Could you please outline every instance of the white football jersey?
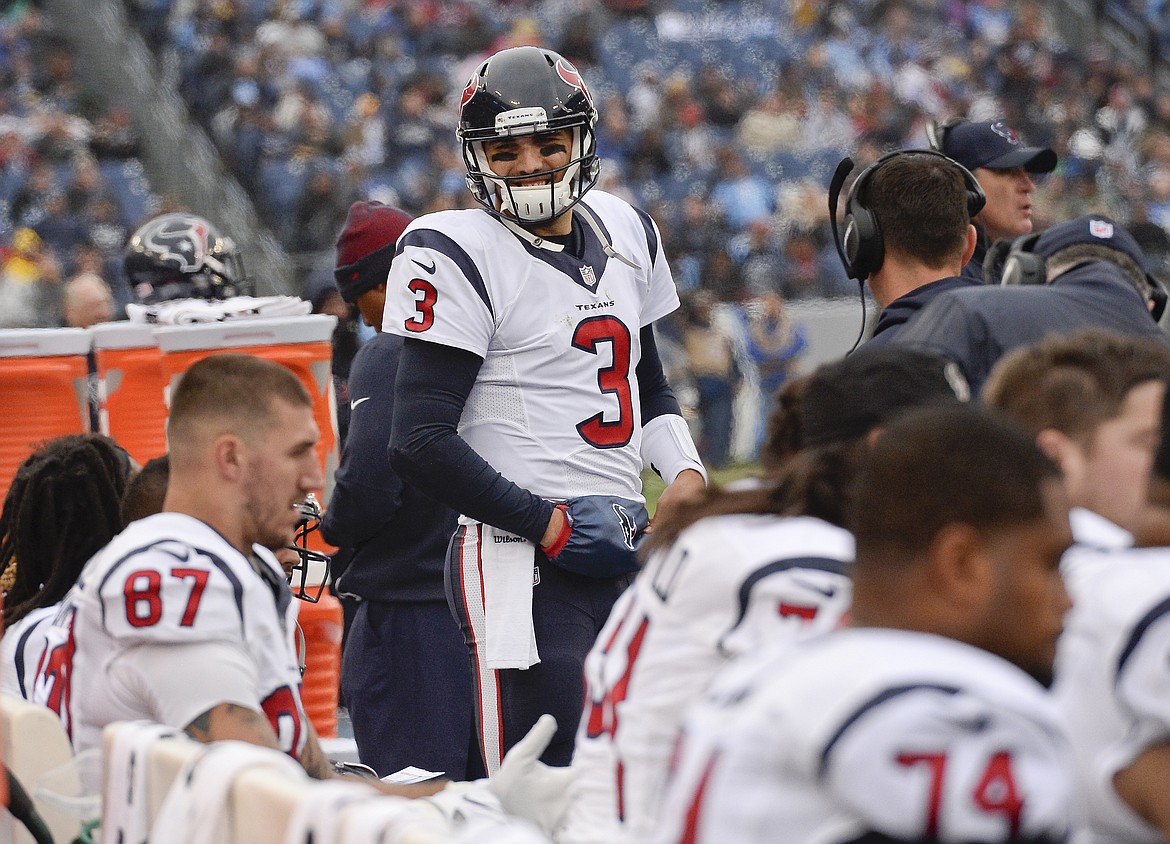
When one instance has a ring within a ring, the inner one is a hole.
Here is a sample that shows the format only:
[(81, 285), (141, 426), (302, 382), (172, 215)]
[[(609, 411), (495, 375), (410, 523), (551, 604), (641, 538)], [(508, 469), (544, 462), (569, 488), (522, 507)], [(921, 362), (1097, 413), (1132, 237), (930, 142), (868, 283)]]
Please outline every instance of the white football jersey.
[(505, 477), (540, 497), (565, 498), (591, 494), (637, 497), (641, 488), (641, 412), (635, 368), (641, 357), (640, 329), (678, 308), (679, 301), (656, 228), (650, 218), (615, 196), (593, 189), (584, 200), (616, 250), (639, 266), (635, 269), (604, 252), (601, 240), (584, 224), (584, 259), (533, 245), (482, 209), (437, 212), (415, 220), (404, 232), (389, 276), (383, 331), (471, 351), (484, 360), (458, 426), (463, 439)]
[(982, 650), (929, 634), (892, 629), (860, 628), (843, 630), (799, 644), (769, 658), (752, 658), (730, 665), (685, 722), (655, 841), (814, 844), (841, 844), (873, 831), (898, 839), (949, 842), (996, 842), (1025, 837), (1063, 839), (1069, 828), (1073, 788), (1068, 747), (1055, 708), (1042, 686), (1015, 666)]
[(1087, 831), (1081, 841), (1160, 842), (1164, 838), (1122, 801), (1112, 786), (1112, 775), (1128, 766), (1145, 748), (1170, 740), (1170, 549), (1135, 549), (1095, 553), (1074, 547), (1062, 562), (1062, 570), (1073, 604), (1058, 646), (1054, 695), (1067, 722), (1074, 751), (1080, 802), (1085, 807)]
[(560, 843), (648, 841), (655, 830), (657, 811), (677, 733), (685, 711), (727, 660), (770, 644), (798, 641), (836, 628), (850, 606), (852, 585), (848, 575), (855, 547), (850, 533), (816, 518), (767, 515), (727, 515), (704, 519), (684, 530), (670, 547), (655, 553), (620, 599), (585, 662), (586, 708), (576, 736), (569, 809)]
[(46, 631), (59, 609), (55, 605), (34, 610), (14, 624), (6, 628), (0, 642), (0, 692), (17, 698), (31, 699), (31, 693), (36, 672), (46, 647)]
[[(250, 562), (209, 525), (179, 513), (162, 513), (132, 523), (87, 564), (49, 630), (49, 650), (36, 680), (34, 700), (53, 709), (62, 719), (77, 751), (99, 745), (102, 728), (113, 721), (142, 719), (181, 728), (217, 704), (231, 702), (266, 713), (284, 750), (297, 758), (307, 737), (300, 693), (300, 673), (293, 640), (297, 607), (279, 565), (268, 551), (257, 546)], [(151, 682), (160, 668), (173, 669), (176, 665), (187, 672), (168, 676), (168, 683)], [(206, 662), (221, 659), (222, 670)]]

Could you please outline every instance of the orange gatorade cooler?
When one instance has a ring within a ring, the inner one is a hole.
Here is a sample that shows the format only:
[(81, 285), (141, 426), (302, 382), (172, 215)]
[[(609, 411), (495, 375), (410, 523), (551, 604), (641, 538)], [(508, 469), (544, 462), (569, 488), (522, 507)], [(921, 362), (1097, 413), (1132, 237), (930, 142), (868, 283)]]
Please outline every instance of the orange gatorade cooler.
[(336, 411), (331, 369), (331, 339), (337, 318), (331, 315), (317, 314), (291, 317), (245, 319), (229, 322), (176, 326), (154, 326), (153, 334), (160, 350), (166, 401), (182, 373), (195, 362), (218, 352), (244, 353), (278, 362), (292, 370), (305, 385), (313, 399), (314, 413), (321, 437), (317, 447), (318, 456), (326, 479), (326, 489), (316, 491), (323, 504), (327, 502), (338, 460)]
[(98, 374), (98, 416), (101, 432), (113, 438), (126, 449), (140, 465), (167, 452), (165, 431), (167, 408), (164, 398), (165, 383), (161, 363), (161, 353), (154, 339), (153, 326), (123, 321), (99, 324), (92, 327), (94, 355)]
[(88, 354), (91, 347), (91, 336), (89, 330), (76, 328), (54, 328), (50, 329), (0, 329), (0, 394), (3, 398), (4, 412), (0, 416), (0, 500), (6, 494), (18, 466), (32, 451), (36, 443), (62, 435), (89, 432)]
[(343, 626), (343, 615), (341, 602), (326, 590), (316, 604), (302, 601), (298, 605), (298, 621), (305, 639), (305, 670), (302, 680), (302, 700), (307, 715), (320, 736), (326, 738), (336, 737), (341, 663), (341, 649)]

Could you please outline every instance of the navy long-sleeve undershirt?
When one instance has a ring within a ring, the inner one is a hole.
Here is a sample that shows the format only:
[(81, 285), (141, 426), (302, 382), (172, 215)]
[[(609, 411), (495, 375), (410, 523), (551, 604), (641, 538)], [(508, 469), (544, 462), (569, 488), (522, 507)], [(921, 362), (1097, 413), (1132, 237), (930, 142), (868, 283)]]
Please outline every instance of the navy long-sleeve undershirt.
[[(539, 543), (552, 515), (553, 503), (537, 496), (503, 476), (457, 434), (458, 423), (483, 361), (477, 354), (449, 346), (407, 338), (402, 351), (395, 388), (397, 397), (389, 446), (389, 457), (393, 470), (428, 495), (467, 516)], [(643, 424), (660, 415), (682, 413), (663, 372), (651, 325), (641, 329), (641, 356), (634, 373), (638, 381)]]

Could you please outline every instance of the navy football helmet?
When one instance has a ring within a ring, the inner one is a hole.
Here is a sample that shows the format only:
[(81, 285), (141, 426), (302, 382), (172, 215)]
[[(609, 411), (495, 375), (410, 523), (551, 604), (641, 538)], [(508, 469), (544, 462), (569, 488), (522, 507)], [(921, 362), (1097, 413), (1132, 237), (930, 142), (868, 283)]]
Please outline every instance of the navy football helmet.
[[(477, 202), (493, 214), (510, 216), (522, 224), (537, 224), (551, 221), (576, 204), (597, 181), (601, 164), (596, 153), (595, 124), (598, 116), (590, 94), (576, 68), (559, 54), (546, 49), (528, 46), (502, 50), (479, 65), (462, 93), (457, 136), (461, 143), (469, 188)], [(565, 128), (571, 129), (573, 137), (570, 162), (562, 168), (520, 177), (501, 177), (492, 171), (483, 150), (483, 141), (540, 133)], [(550, 176), (551, 184), (519, 185), (535, 176)]]
[(170, 213), (153, 218), (134, 232), (125, 248), (123, 262), (124, 274), (137, 302), (148, 304), (184, 298), (223, 299), (252, 293), (246, 281), (241, 257), (233, 241), (206, 219), (189, 213)]

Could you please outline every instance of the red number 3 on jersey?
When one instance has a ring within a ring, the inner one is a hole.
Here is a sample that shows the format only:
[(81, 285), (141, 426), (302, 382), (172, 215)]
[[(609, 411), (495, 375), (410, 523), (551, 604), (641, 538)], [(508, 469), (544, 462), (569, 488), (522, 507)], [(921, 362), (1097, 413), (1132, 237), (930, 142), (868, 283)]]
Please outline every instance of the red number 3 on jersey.
[(433, 309), (438, 297), (437, 291), (432, 283), (424, 279), (415, 278), (409, 283), (408, 288), (416, 295), (416, 307), (417, 315), (404, 321), (404, 328), (409, 331), (417, 333), (424, 332), (431, 328), (434, 322), (434, 314)]

